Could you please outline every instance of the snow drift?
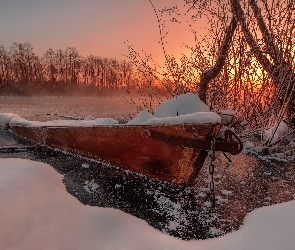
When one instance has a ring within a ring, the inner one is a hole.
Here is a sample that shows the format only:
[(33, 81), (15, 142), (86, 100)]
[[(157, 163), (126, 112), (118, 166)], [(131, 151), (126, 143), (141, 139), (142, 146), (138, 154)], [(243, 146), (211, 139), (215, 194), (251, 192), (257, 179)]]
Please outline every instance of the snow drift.
[(0, 234), (0, 249), (21, 250), (41, 249), (46, 250), (56, 250), (60, 249), (67, 250), (78, 249), (97, 250), (110, 250), (114, 249), (129, 250), (141, 249), (146, 250), (160, 250), (164, 249), (177, 250), (207, 250), (211, 249), (218, 250), (275, 250), (279, 249), (294, 250), (295, 215), (295, 201), (262, 208), (256, 210), (246, 217), (245, 224), (239, 231), (214, 239), (195, 241), (183, 241), (160, 232), (150, 226), (144, 221), (116, 209), (86, 206), (67, 193), (62, 182), (62, 176), (47, 164), (21, 159), (0, 159), (0, 182), (1, 186), (0, 193), (0, 223), (1, 227)]
[(182, 95), (169, 99), (165, 101), (159, 105), (155, 112), (155, 117), (161, 118), (170, 117), (174, 117), (176, 116), (189, 114), (199, 112), (210, 112), (210, 110), (208, 106), (203, 102), (202, 102), (197, 94), (189, 93), (187, 93)]

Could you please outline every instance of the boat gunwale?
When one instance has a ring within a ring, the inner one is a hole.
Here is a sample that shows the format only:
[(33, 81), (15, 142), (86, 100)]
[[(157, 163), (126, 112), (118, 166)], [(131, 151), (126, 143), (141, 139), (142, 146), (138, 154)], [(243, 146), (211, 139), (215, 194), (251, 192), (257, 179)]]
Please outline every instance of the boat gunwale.
[(33, 125), (19, 124), (15, 123), (17, 124), (9, 124), (9, 128), (16, 127), (40, 128), (85, 128), (92, 128), (101, 127), (108, 128), (106, 127), (112, 128), (116, 128), (121, 127), (125, 128), (130, 127), (130, 128), (135, 127), (164, 127), (183, 126), (206, 126), (211, 125), (209, 126), (216, 125), (221, 125), (221, 123), (188, 123), (170, 124), (166, 124), (162, 123), (158, 124), (134, 124), (130, 125), (126, 124), (121, 124), (103, 125), (105, 124), (99, 125), (93, 125), (89, 126), (83, 125), (72, 126), (64, 125), (53, 126), (47, 125)]

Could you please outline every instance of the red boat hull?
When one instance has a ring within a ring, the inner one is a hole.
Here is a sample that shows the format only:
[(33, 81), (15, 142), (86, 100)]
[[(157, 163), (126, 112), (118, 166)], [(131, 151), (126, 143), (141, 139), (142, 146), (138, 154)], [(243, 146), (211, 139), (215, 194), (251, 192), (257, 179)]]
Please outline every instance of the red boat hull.
[(17, 134), (40, 144), (63, 150), (97, 160), (128, 170), (140, 173), (144, 175), (179, 184), (184, 184), (188, 185), (193, 183), (204, 163), (207, 153), (205, 150), (197, 150), (193, 148), (180, 146), (166, 141), (153, 138), (147, 134), (151, 130), (167, 135), (176, 136), (183, 138), (196, 138), (202, 140), (209, 140), (217, 135), (221, 124), (191, 124), (189, 125), (162, 125), (158, 126), (154, 125), (136, 125), (132, 126), (128, 125), (105, 126), (83, 127), (37, 127), (14, 125), (10, 128)]

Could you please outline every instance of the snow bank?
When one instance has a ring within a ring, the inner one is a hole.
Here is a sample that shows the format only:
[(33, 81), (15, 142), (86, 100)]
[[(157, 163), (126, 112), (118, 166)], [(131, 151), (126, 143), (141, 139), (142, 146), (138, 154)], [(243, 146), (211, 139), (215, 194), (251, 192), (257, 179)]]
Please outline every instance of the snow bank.
[(244, 143), (243, 141), (243, 148), (242, 153), (246, 154), (251, 152), (251, 150), (255, 147), (254, 143), (249, 141), (245, 141)]
[(62, 182), (62, 176), (47, 164), (20, 159), (0, 159), (0, 181), (1, 185), (0, 194), (0, 223), (1, 227), (0, 234), (0, 249), (21, 250), (41, 249), (46, 250), (56, 250), (60, 249), (67, 250), (78, 249), (97, 250), (110, 250), (114, 249), (129, 250), (141, 249), (146, 250), (212, 250), (275, 250), (280, 249), (293, 250), (295, 243), (294, 235), (295, 231), (295, 201), (262, 208), (256, 210), (246, 217), (244, 226), (238, 231), (219, 238), (199, 241), (183, 241), (157, 231), (142, 220), (115, 209), (86, 206), (67, 193)]
[[(264, 132), (264, 136), (266, 141), (271, 139), (272, 138), (271, 143), (272, 143), (276, 142), (279, 138), (285, 136), (288, 132), (288, 127), (282, 120), (279, 125), (276, 124), (270, 128), (265, 130)], [(272, 135), (274, 134), (274, 136)], [(271, 137), (273, 136), (273, 138)]]
[[(197, 94), (187, 93), (167, 100), (162, 103), (158, 107), (155, 112), (155, 117), (159, 118), (163, 118), (172, 117), (190, 114), (194, 113), (216, 113), (220, 116), (221, 120), (220, 122), (224, 125), (227, 125), (231, 123), (234, 117), (240, 120), (242, 115), (236, 111), (230, 110), (223, 110), (215, 111), (213, 108), (213, 112), (211, 112), (209, 107), (203, 102), (202, 102)], [(204, 116), (204, 114), (201, 115)]]
[(204, 103), (200, 99), (198, 95), (192, 93), (188, 93), (167, 100), (161, 103), (156, 110), (154, 116), (147, 111), (141, 111), (134, 119), (127, 123), (129, 125), (145, 125), (168, 124), (189, 124), (193, 123), (197, 124), (220, 123), (221, 121), (220, 117), (215, 113), (210, 111), (209, 107)]
[(157, 118), (152, 119), (149, 124), (193, 124), (191, 123), (198, 124), (210, 124), (221, 123), (221, 119), (220, 116), (215, 113), (211, 112), (197, 112), (192, 114), (180, 115), (175, 117)]
[(95, 120), (95, 118), (93, 116), (90, 115), (86, 116), (87, 117), (83, 120), (87, 121), (91, 120)]
[(220, 116), (215, 113), (211, 112), (200, 112), (172, 117), (159, 118), (155, 117), (147, 111), (141, 111), (135, 118), (127, 123), (127, 125), (162, 125), (167, 124), (171, 125), (180, 124), (210, 124), (219, 123), (222, 121), (221, 120)]
[(155, 112), (155, 117), (161, 118), (168, 117), (174, 117), (178, 115), (184, 115), (199, 112), (210, 112), (210, 110), (208, 106), (203, 102), (202, 102), (197, 94), (189, 93), (187, 93), (182, 95), (169, 99), (165, 101), (159, 105)]
[(19, 118), (20, 117), (16, 114), (10, 113), (0, 113), (0, 127), (4, 129), (6, 129), (7, 128), (10, 121), (15, 118)]
[(216, 111), (217, 113), (221, 118), (221, 120), (222, 124), (227, 126), (228, 125), (232, 122), (234, 118), (241, 122), (243, 121), (242, 116), (243, 115), (238, 112), (233, 110), (220, 110)]
[(28, 127), (32, 126), (36, 127), (41, 126), (48, 126), (46, 127), (58, 126), (77, 127), (79, 126), (88, 127), (100, 125), (115, 125), (120, 123), (116, 120), (109, 118), (102, 118), (92, 119), (88, 117), (87, 116), (85, 120), (56, 120), (44, 122), (36, 121), (29, 121), (19, 117), (15, 117), (17, 118), (12, 119), (9, 124), (11, 125), (15, 125), (28, 126)]
[[(0, 194), (0, 223), (1, 227), (0, 234), (0, 249), (23, 250), (40, 249), (47, 250), (98, 249), (102, 250), (113, 249), (142, 249), (142, 242), (149, 240), (149, 233), (153, 236), (154, 229), (148, 226), (146, 222), (135, 218), (118, 210), (86, 206), (82, 204), (72, 196), (66, 192), (61, 176), (49, 165), (33, 161), (17, 159), (0, 159), (0, 181), (1, 185)], [(162, 248), (161, 244), (156, 244), (158, 250)], [(142, 232), (146, 227), (148, 236)]]
[(148, 111), (144, 110), (144, 111), (139, 112), (137, 116), (133, 119), (128, 122), (127, 125), (142, 125), (150, 123), (150, 121), (154, 119), (154, 116), (150, 113)]
[[(134, 119), (127, 123), (127, 125), (159, 125), (168, 124), (172, 125), (177, 124), (189, 124), (193, 123), (197, 124), (220, 123), (220, 117), (216, 114), (212, 112), (200, 112), (186, 115), (176, 116), (178, 117), (157, 118), (155, 117), (147, 111), (141, 111)], [(56, 120), (44, 122), (36, 121), (29, 121), (19, 117), (15, 117), (10, 120), (9, 125), (25, 126), (32, 127), (39, 127), (43, 126), (50, 127), (62, 126), (71, 127), (88, 127), (100, 125), (118, 125), (120, 121), (109, 118), (102, 118), (82, 120)]]

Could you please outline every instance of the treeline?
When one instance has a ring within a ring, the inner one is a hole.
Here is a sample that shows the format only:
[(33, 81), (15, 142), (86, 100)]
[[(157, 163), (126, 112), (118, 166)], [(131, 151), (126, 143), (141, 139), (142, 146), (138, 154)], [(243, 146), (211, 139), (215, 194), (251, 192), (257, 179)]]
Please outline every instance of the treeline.
[(13, 43), (8, 51), (3, 45), (0, 45), (0, 95), (71, 95), (75, 94), (86, 95), (101, 95), (110, 94), (125, 88), (131, 89), (136, 87), (140, 78), (131, 62), (124, 60), (119, 61), (115, 59), (105, 58), (91, 55), (83, 58), (74, 47), (69, 47), (64, 50), (54, 50), (50, 48), (40, 57), (34, 53), (31, 43)]

